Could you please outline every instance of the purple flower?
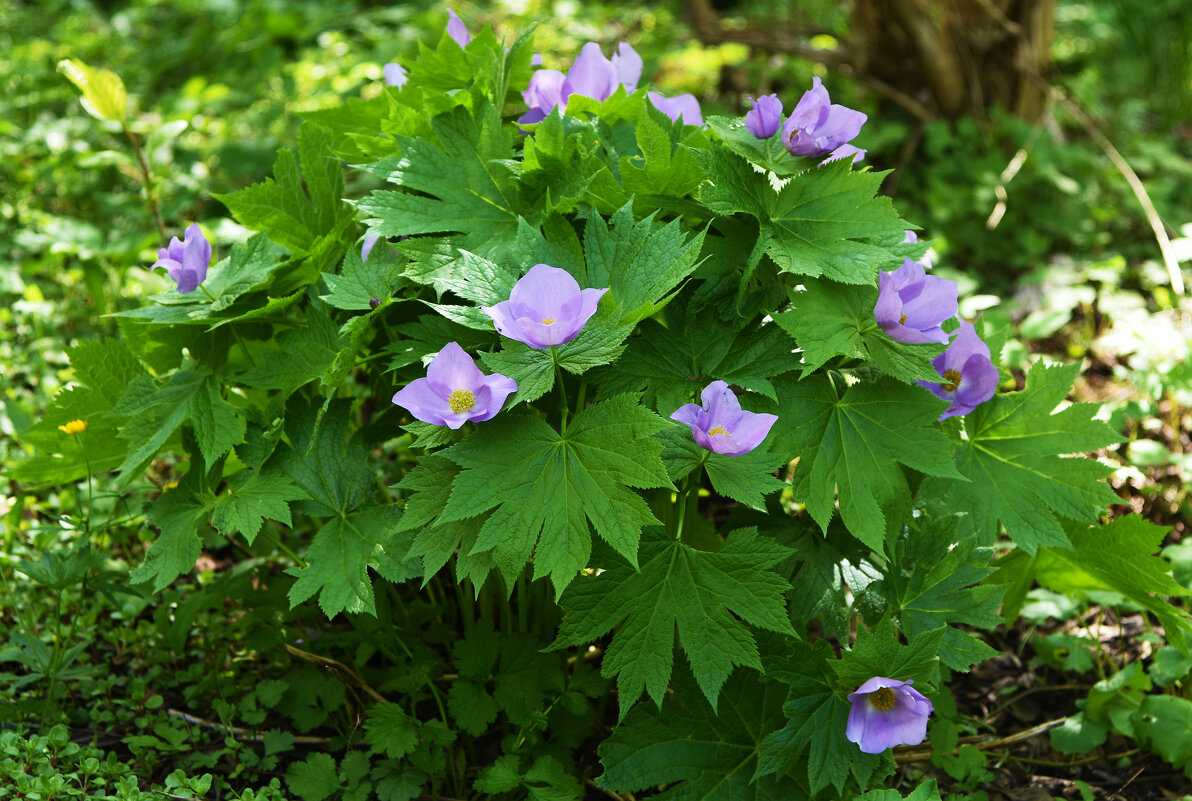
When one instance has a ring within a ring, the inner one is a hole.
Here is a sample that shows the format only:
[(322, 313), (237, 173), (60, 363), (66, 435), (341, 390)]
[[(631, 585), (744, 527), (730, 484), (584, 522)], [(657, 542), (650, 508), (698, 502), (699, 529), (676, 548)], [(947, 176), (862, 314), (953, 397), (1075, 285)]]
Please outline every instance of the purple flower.
[(197, 224), (192, 224), (185, 230), (185, 243), (175, 237), (171, 238), (168, 248), (158, 249), (158, 260), (150, 267), (151, 271), (160, 268), (165, 269), (170, 277), (176, 281), (178, 293), (184, 294), (194, 291), (206, 277), (212, 253), (211, 245), (205, 238)]
[(954, 281), (926, 274), (923, 265), (907, 258), (902, 267), (894, 272), (879, 272), (879, 295), (873, 313), (880, 327), (894, 340), (905, 343), (948, 342), (950, 336), (940, 327), (943, 322), (956, 316), (958, 309), (958, 285)]
[(768, 139), (778, 131), (782, 124), (783, 105), (777, 94), (770, 94), (757, 99), (749, 98), (754, 108), (745, 115), (745, 128), (758, 139)]
[(782, 139), (788, 151), (795, 156), (816, 157), (831, 155), (832, 159), (863, 152), (851, 147), (848, 151), (838, 149), (857, 136), (867, 118), (865, 114), (837, 104), (831, 104), (828, 93), (818, 77), (813, 77), (813, 88), (804, 94), (783, 126)]
[(466, 48), (472, 37), (463, 21), (457, 16), (453, 9), (448, 8), (449, 20), (446, 27), (447, 32), (452, 39), (462, 48)]
[(911, 681), (904, 682), (882, 677), (873, 677), (847, 696), (852, 705), (847, 722), (846, 737), (850, 741), (858, 744), (863, 753), (876, 754), (896, 745), (915, 745), (921, 743), (926, 735), (927, 720), (933, 709), (932, 703), (910, 685)]
[(695, 96), (689, 93), (681, 94), (669, 99), (657, 91), (648, 91), (647, 96), (652, 103), (672, 120), (678, 122), (681, 118), (683, 123), (687, 125), (702, 126), (703, 122), (700, 106)]
[(917, 234), (912, 230), (907, 229), (905, 232), (904, 243), (917, 243), (918, 239)]
[(361, 262), (367, 262), (370, 254), (380, 237), (379, 235), (366, 235), (363, 240), (361, 252)]
[(508, 396), (518, 389), (514, 380), (497, 373), (485, 375), (476, 366), (472, 358), (455, 342), (451, 342), (442, 348), (429, 365), (426, 377), (415, 380), (393, 395), (393, 403), (403, 407), (419, 420), (434, 425), (445, 425), (456, 430), (469, 420), (484, 421), (491, 419), (499, 412)]
[(577, 281), (565, 270), (539, 263), (516, 283), (508, 300), (481, 309), (493, 319), (496, 329), (500, 334), (538, 349), (564, 344), (574, 339), (595, 312), (600, 299), (609, 289), (580, 289)]
[(951, 345), (931, 363), (945, 380), (944, 384), (922, 381), (917, 382), (935, 395), (952, 403), (939, 419), (966, 414), (995, 395), (999, 379), (998, 369), (992, 364), (989, 347), (979, 338), (973, 325), (962, 320), (960, 327), (953, 334), (954, 338)]
[(736, 396), (724, 380), (716, 380), (705, 387), (701, 395), (702, 405), (686, 404), (674, 412), (669, 418), (689, 426), (697, 444), (709, 451), (730, 456), (738, 456), (753, 450), (762, 442), (777, 419), (777, 415), (748, 412), (742, 409)]
[(587, 42), (567, 74), (555, 70), (540, 70), (534, 73), (528, 87), (521, 93), (530, 110), (517, 121), (521, 124), (537, 123), (543, 119), (558, 105), (563, 110), (570, 95), (577, 94), (603, 101), (612, 95), (619, 86), (624, 86), (626, 91), (631, 93), (635, 90), (642, 71), (642, 59), (628, 43), (620, 43), (612, 59), (605, 58), (597, 43)]
[(408, 81), (406, 70), (399, 64), (395, 62), (389, 62), (382, 66), (382, 72), (384, 81), (387, 85), (399, 88), (405, 85)]

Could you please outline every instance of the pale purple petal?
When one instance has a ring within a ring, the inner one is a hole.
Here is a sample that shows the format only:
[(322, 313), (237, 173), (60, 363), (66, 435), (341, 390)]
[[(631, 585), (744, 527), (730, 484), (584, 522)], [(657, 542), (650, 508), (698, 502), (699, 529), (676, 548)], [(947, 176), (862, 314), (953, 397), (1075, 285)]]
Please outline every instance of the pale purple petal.
[(604, 56), (598, 44), (591, 42), (585, 44), (568, 73), (563, 85), (563, 94), (565, 98), (573, 94), (580, 94), (602, 102), (611, 96), (619, 84), (617, 72), (611, 61)]
[[(922, 742), (926, 735), (927, 720), (933, 709), (932, 703), (916, 690), (909, 686), (910, 682), (902, 682), (875, 676), (847, 697), (852, 705), (846, 726), (846, 739), (857, 744), (862, 752), (876, 754), (896, 745), (914, 745)], [(883, 688), (891, 690), (894, 699), (893, 706), (888, 709), (879, 709), (871, 703), (871, 694)]]
[(907, 229), (905, 233), (904, 243), (917, 243), (918, 239), (917, 234), (912, 230)]
[(828, 157), (821, 162), (821, 165), (829, 163), (847, 157), (852, 156), (852, 163), (858, 163), (864, 160), (868, 150), (858, 148), (850, 144), (845, 144), (838, 147), (830, 153)]
[(620, 43), (611, 61), (617, 76), (618, 81), (625, 89), (628, 94), (634, 92), (640, 79), (643, 68), (643, 60), (628, 43)]
[(526, 316), (540, 322), (548, 319), (558, 321), (575, 317), (580, 311), (582, 302), (578, 283), (566, 270), (539, 263), (517, 282), (510, 295), (511, 308), (519, 317)]
[(364, 237), (361, 253), (361, 260), (366, 263), (370, 254), (380, 237), (379, 235), (368, 235)]
[(656, 91), (651, 91), (646, 94), (650, 101), (673, 121), (677, 122), (681, 120), (686, 125), (702, 126), (703, 120), (700, 105), (694, 95), (687, 93), (668, 98)]
[(724, 380), (718, 380), (710, 383), (701, 393), (702, 406), (694, 404), (686, 404), (671, 414), (670, 418), (688, 426), (696, 443), (706, 450), (729, 456), (741, 455), (754, 449), (764, 440), (777, 418), (770, 414), (756, 414), (742, 409), (735, 394)]
[(717, 380), (710, 383), (701, 393), (701, 398), (703, 406), (707, 413), (707, 424), (710, 429), (720, 425), (732, 431), (740, 420), (743, 413), (740, 403), (735, 394), (724, 380)]
[(907, 315), (908, 325), (924, 329), (936, 325), (956, 316), (958, 309), (958, 285), (955, 281), (934, 276), (925, 276), (921, 282), (921, 289), (916, 296), (903, 303), (903, 314)]
[(966, 414), (993, 397), (1000, 382), (999, 372), (990, 359), (980, 354), (972, 354), (960, 370), (962, 379), (956, 390), (954, 405), (956, 409), (952, 414)]
[(942, 323), (956, 315), (958, 308), (958, 286), (956, 282), (934, 276), (927, 276), (922, 265), (907, 258), (898, 271), (879, 273), (879, 295), (874, 311), (875, 318), (881, 328), (894, 340), (905, 343), (948, 342), (948, 336), (941, 327)]
[(492, 318), (496, 329), (500, 334), (509, 338), (529, 344), (524, 338), (511, 307), (510, 301), (503, 301), (492, 306), (481, 306), (482, 311)]
[(522, 92), (523, 98), (532, 111), (539, 111), (544, 118), (557, 105), (563, 102), (563, 86), (566, 76), (558, 70), (538, 70), (532, 75), (527, 89)]
[(681, 407), (670, 415), (670, 419), (690, 426), (694, 429), (700, 426), (701, 422), (702, 407), (698, 404), (690, 403)]
[(472, 38), (466, 26), (463, 22), (452, 9), (448, 8), (449, 20), (446, 27), (447, 32), (452, 39), (462, 48), (466, 48)]
[(778, 419), (776, 415), (763, 413), (749, 413), (743, 411), (740, 420), (731, 432), (730, 438), (735, 444), (734, 452), (720, 451), (729, 455), (739, 455), (755, 449), (765, 439), (773, 425)]
[(405, 85), (408, 81), (408, 77), (405, 69), (399, 64), (395, 62), (389, 62), (382, 66), (382, 73), (384, 81), (387, 85), (399, 88)]
[(768, 139), (778, 131), (782, 124), (783, 105), (777, 94), (770, 94), (757, 99), (749, 98), (753, 104), (753, 108), (745, 116), (745, 128), (758, 139)]
[(782, 139), (789, 152), (796, 156), (817, 157), (831, 154), (830, 160), (851, 156), (857, 161), (864, 157), (864, 150), (842, 147), (857, 135), (867, 118), (865, 114), (838, 104), (833, 105), (819, 78), (814, 77), (813, 88), (805, 93), (783, 126)]
[(543, 57), (541, 53), (535, 53), (532, 57), (531, 62), (531, 66), (539, 66), (543, 64)]
[(427, 378), (431, 389), (445, 398), (454, 390), (461, 389), (474, 392), (482, 379), (482, 374), (471, 357), (456, 342), (450, 342), (439, 351), (428, 367)]
[(952, 403), (939, 419), (966, 414), (994, 396), (1000, 378), (997, 369), (992, 363), (988, 346), (982, 341), (971, 324), (964, 321), (955, 332), (952, 344), (931, 363), (945, 379), (944, 383), (921, 381), (917, 382), (938, 397)]
[(828, 107), (828, 112), (817, 130), (817, 136), (822, 139), (834, 149), (845, 142), (850, 141), (858, 135), (864, 123), (867, 119), (867, 115), (863, 113), (838, 104), (833, 104)]
[(432, 389), (427, 378), (419, 378), (409, 383), (393, 396), (392, 402), (406, 409), (416, 418), (424, 422), (435, 425), (447, 425), (454, 429), (460, 427), (464, 421), (448, 420), (457, 417), (450, 410), (446, 398)]
[(176, 237), (171, 238), (168, 248), (158, 250), (159, 259), (150, 267), (151, 271), (158, 268), (165, 269), (167, 273), (177, 284), (177, 289), (180, 294), (186, 294), (195, 290), (206, 278), (212, 252), (210, 244), (204, 236), (200, 227), (196, 224), (192, 224), (185, 231), (185, 241), (181, 241)]
[(576, 332), (585, 325), (590, 318), (595, 314), (600, 300), (609, 290), (608, 288), (599, 289), (591, 288), (581, 290), (580, 295), (581, 303), (580, 308), (575, 318), (579, 323)]
[(507, 398), (518, 389), (516, 381), (502, 374), (495, 373), (483, 377), (481, 385), (476, 392), (476, 404), (471, 412), (471, 419), (481, 422), (491, 419), (501, 410)]

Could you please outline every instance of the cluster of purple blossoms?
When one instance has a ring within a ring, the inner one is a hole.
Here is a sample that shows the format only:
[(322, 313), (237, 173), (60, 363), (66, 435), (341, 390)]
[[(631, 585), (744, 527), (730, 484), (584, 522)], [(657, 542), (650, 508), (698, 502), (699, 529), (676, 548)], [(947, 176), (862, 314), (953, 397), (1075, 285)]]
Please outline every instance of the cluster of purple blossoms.
[[(918, 381), (920, 385), (951, 404), (939, 419), (966, 414), (994, 396), (999, 380), (998, 370), (993, 364), (988, 346), (982, 341), (971, 324), (962, 320), (960, 326), (949, 334), (941, 325), (958, 314), (958, 287), (956, 282), (927, 274), (923, 264), (907, 258), (897, 271), (880, 273), (878, 299), (874, 309), (874, 316), (879, 326), (894, 340), (906, 343), (952, 343), (932, 363), (945, 382)], [(908, 230), (905, 242), (916, 242), (918, 237)]]
[(928, 716), (933, 712), (933, 703), (912, 687), (912, 681), (905, 682), (882, 677), (872, 677), (847, 697), (852, 704), (846, 726), (846, 739), (857, 744), (863, 753), (876, 754), (896, 745), (917, 745), (925, 739)]
[(745, 115), (745, 127), (758, 139), (769, 139), (781, 128), (781, 142), (792, 155), (803, 157), (826, 157), (825, 162), (852, 156), (854, 161), (863, 161), (866, 151), (847, 143), (858, 135), (867, 117), (864, 113), (830, 102), (829, 95), (818, 77), (813, 77), (813, 88), (805, 92), (787, 119), (783, 123), (783, 104), (775, 93), (752, 101), (755, 107)]
[(777, 419), (777, 415), (751, 412), (743, 410), (736, 395), (724, 380), (716, 380), (707, 385), (701, 393), (702, 406), (693, 403), (684, 405), (670, 415), (671, 419), (689, 426), (696, 443), (708, 451), (729, 456), (738, 456), (752, 451), (764, 440)]
[(158, 259), (149, 270), (164, 269), (177, 284), (177, 291), (181, 294), (186, 294), (195, 290), (206, 278), (213, 249), (197, 224), (192, 224), (185, 231), (185, 242), (173, 236), (167, 248), (158, 249)]
[[(555, 108), (565, 109), (568, 99), (573, 95), (582, 95), (602, 102), (613, 95), (618, 87), (624, 87), (626, 92), (631, 93), (636, 90), (643, 68), (642, 59), (628, 43), (620, 43), (611, 59), (605, 57), (598, 44), (588, 41), (566, 75), (558, 70), (544, 69), (536, 71), (522, 94), (529, 109), (518, 121), (520, 125), (540, 122)], [(652, 103), (674, 121), (682, 118), (684, 123), (697, 126), (703, 123), (700, 107), (695, 97), (689, 93), (670, 98), (652, 90), (647, 94)]]
[[(553, 347), (572, 341), (596, 311), (599, 302), (608, 289), (580, 289), (577, 281), (565, 270), (538, 263), (514, 285), (508, 300), (481, 309), (493, 319), (498, 333), (538, 349)], [(452, 342), (443, 348), (429, 365), (427, 377), (415, 380), (394, 395), (392, 402), (405, 408), (417, 419), (435, 425), (445, 425), (456, 430), (469, 420), (485, 421), (496, 415), (510, 394), (517, 390), (516, 381), (498, 373), (485, 376), (457, 343)]]

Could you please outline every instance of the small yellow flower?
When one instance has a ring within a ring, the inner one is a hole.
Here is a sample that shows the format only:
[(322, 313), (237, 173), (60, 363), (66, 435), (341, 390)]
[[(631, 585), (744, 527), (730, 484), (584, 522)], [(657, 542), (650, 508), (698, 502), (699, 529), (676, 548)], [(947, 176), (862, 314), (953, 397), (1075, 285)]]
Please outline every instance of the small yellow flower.
[(75, 435), (84, 431), (88, 425), (85, 419), (77, 419), (68, 422), (64, 425), (58, 426), (58, 429), (70, 435)]

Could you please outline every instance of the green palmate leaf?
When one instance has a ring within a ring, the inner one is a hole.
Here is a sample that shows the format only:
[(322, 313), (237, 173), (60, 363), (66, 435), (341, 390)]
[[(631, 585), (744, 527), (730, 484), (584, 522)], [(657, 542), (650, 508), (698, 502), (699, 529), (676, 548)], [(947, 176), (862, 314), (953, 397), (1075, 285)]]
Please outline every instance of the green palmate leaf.
[(518, 392), (506, 405), (532, 401), (550, 391), (555, 382), (555, 364), (574, 375), (580, 375), (590, 369), (611, 363), (623, 352), (625, 339), (632, 330), (632, 325), (613, 323), (619, 315), (614, 302), (602, 300), (600, 308), (574, 340), (556, 347), (552, 355), (551, 349), (539, 349), (511, 340), (503, 340), (502, 350), (492, 353), (482, 354), (482, 360), (489, 369), (514, 379), (518, 385)]
[(371, 171), (402, 187), (406, 191), (376, 190), (357, 205), (367, 217), (370, 233), (391, 236), (454, 232), (461, 234), (460, 247), (498, 262), (507, 256), (516, 238), (520, 212), (533, 222), (535, 216), (517, 207), (517, 192), (510, 173), (502, 164), (513, 157), (510, 135), (493, 104), (481, 100), (475, 117), (463, 106), (433, 118), (431, 125), (438, 140), (397, 138), (403, 156), (385, 159), (369, 167)]
[(226, 489), (217, 496), (210, 523), (226, 537), (239, 532), (251, 546), (266, 518), (278, 521), (288, 526), (292, 525), (289, 502), (307, 497), (304, 491), (294, 485), (288, 477), (275, 473), (264, 474), (255, 472), (244, 471), (230, 478)]
[(585, 275), (576, 277), (583, 287), (609, 288), (609, 293), (623, 311), (622, 322), (633, 324), (653, 314), (664, 305), (680, 282), (695, 270), (703, 242), (703, 233), (690, 237), (680, 228), (678, 220), (664, 225), (655, 221), (653, 214), (640, 221), (635, 221), (631, 204), (626, 204), (611, 216), (611, 227), (596, 215), (590, 216), (584, 233)]
[(832, 663), (840, 685), (847, 688), (850, 692), (874, 676), (882, 676), (903, 681), (915, 681), (919, 690), (924, 691), (924, 684), (936, 682), (939, 671), (939, 647), (944, 634), (944, 627), (914, 636), (907, 645), (903, 645), (894, 629), (892, 619), (888, 614), (873, 629), (859, 628), (856, 641), (852, 649), (845, 652), (840, 660)]
[(399, 705), (392, 703), (380, 703), (370, 708), (365, 725), (365, 742), (372, 747), (374, 753), (384, 753), (391, 759), (398, 759), (414, 751), (418, 744), (419, 721), (405, 712)]
[(928, 478), (920, 489), (920, 497), (937, 498), (952, 509), (964, 509), (971, 514), (961, 523), (962, 529), (985, 544), (992, 544), (1001, 523), (1017, 544), (1031, 554), (1042, 546), (1069, 546), (1060, 518), (1092, 523), (1102, 509), (1120, 501), (1114, 492), (1101, 481), (1112, 469), (1088, 458), (1061, 458), (1060, 454), (1080, 453), (1123, 441), (1107, 424), (1093, 419), (1094, 404), (1077, 404), (1055, 413), (1079, 371), (1079, 364), (1064, 366), (1035, 365), (1028, 375), (1024, 391), (998, 395), (965, 416), (967, 439), (956, 446), (955, 465), (966, 481), (944, 478)]
[(783, 723), (781, 704), (787, 688), (775, 682), (760, 682), (755, 674), (740, 672), (726, 682), (718, 710), (710, 706), (683, 670), (676, 677), (674, 694), (660, 711), (647, 707), (637, 707), (598, 748), (605, 771), (598, 781), (600, 786), (618, 793), (637, 792), (669, 784), (664, 792), (650, 797), (663, 801), (791, 801), (808, 797), (797, 784), (785, 777), (766, 776), (754, 782), (759, 745), (767, 734)]
[(267, 233), (270, 239), (297, 254), (306, 255), (320, 236), (331, 232), (350, 213), (342, 201), (344, 190), (343, 167), (333, 153), (333, 135), (324, 129), (306, 125), (299, 130), (298, 156), (288, 148), (280, 149), (274, 167), (274, 177), (232, 193), (212, 195), (227, 206), (238, 221), (250, 229)]
[(754, 170), (749, 162), (721, 148), (699, 151), (699, 159), (711, 182), (701, 190), (701, 200), (716, 214), (748, 213), (759, 220), (768, 253), (784, 272), (815, 277), (822, 276), (838, 282), (852, 284), (875, 284), (878, 270), (897, 268), (902, 260), (881, 242), (905, 228), (888, 198), (874, 196), (886, 173), (853, 172), (850, 160), (843, 159), (793, 175), (782, 189), (775, 192), (767, 176)]
[(383, 241), (378, 241), (370, 253), (367, 262), (362, 261), (359, 250), (352, 248), (346, 253), (338, 275), (323, 273), (323, 279), (330, 292), (320, 298), (336, 308), (350, 310), (371, 310), (373, 300), (386, 301), (402, 283), (403, 261), (397, 252)]
[(305, 801), (322, 801), (343, 789), (337, 773), (334, 759), (326, 753), (313, 753), (305, 760), (291, 765), (286, 774), (286, 781), (291, 791)]
[(214, 376), (188, 368), (175, 371), (161, 388), (149, 376), (142, 376), (131, 382), (126, 393), (112, 411), (113, 415), (129, 418), (118, 435), (130, 443), (129, 451), (120, 467), (120, 484), (125, 485), (136, 475), (136, 470), (164, 446), (185, 421), (192, 420), (203, 457), (210, 464), (244, 439), (245, 423), (238, 409), (222, 398), (219, 381)]
[(318, 592), (320, 609), (330, 618), (341, 612), (376, 614), (372, 584), (367, 569), (372, 567), (384, 578), (394, 582), (406, 581), (420, 573), (416, 560), (404, 560), (410, 545), (410, 537), (397, 531), (398, 513), (393, 507), (373, 506), (329, 520), (317, 533), (306, 555), (308, 566), (287, 571), (298, 578), (288, 595), (292, 608)]
[(483, 521), (475, 519), (457, 521), (436, 525), (431, 522), (444, 510), (451, 493), (452, 482), (460, 470), (459, 466), (439, 453), (422, 458), (414, 469), (398, 484), (399, 488), (413, 493), (407, 501), (404, 514), (398, 525), (399, 531), (416, 531), (409, 556), (422, 558), (424, 586), (458, 551), (457, 570), (459, 580), (471, 577), (477, 592), (494, 565), (491, 553), (470, 554)]
[(932, 343), (908, 344), (892, 340), (877, 324), (873, 314), (878, 295), (876, 287), (841, 284), (830, 280), (804, 280), (804, 290), (791, 292), (792, 310), (776, 315), (775, 320), (792, 336), (803, 351), (803, 376), (808, 375), (833, 357), (840, 355), (870, 360), (890, 376), (911, 384), (917, 379), (937, 381), (941, 378), (930, 362), (944, 350), (945, 346)]
[(706, 127), (712, 131), (717, 139), (738, 155), (759, 166), (780, 176), (788, 176), (809, 168), (810, 162), (804, 159), (791, 156), (782, 143), (780, 132), (765, 140), (759, 139), (745, 127), (743, 117), (729, 118), (718, 116), (709, 116), (706, 121)]
[(758, 509), (765, 509), (764, 496), (785, 487), (785, 483), (773, 475), (783, 461), (763, 446), (740, 456), (730, 456), (706, 451), (694, 441), (689, 426), (675, 426), (660, 433), (658, 437), (663, 444), (662, 460), (672, 481), (679, 481), (700, 466), (705, 468), (715, 490), (722, 495)]
[(476, 791), (489, 794), (505, 793), (524, 786), (528, 797), (532, 801), (577, 801), (582, 795), (582, 788), (578, 780), (556, 758), (549, 756), (538, 757), (523, 775), (520, 768), (521, 758), (515, 754), (501, 756), (494, 764), (483, 769), (474, 784)]
[[(458, 249), (442, 238), (423, 238), (409, 240), (402, 243), (403, 252), (411, 259), (405, 268), (404, 275), (415, 282), (431, 286), (439, 293), (448, 292), (479, 305), (492, 305), (507, 300), (519, 277), (518, 273), (503, 263), (494, 262), (470, 252)], [(487, 325), (491, 331), (491, 319)]]
[(733, 531), (723, 549), (714, 553), (700, 551), (660, 533), (642, 543), (639, 572), (619, 564), (606, 567), (599, 575), (578, 580), (561, 599), (565, 615), (553, 648), (577, 645), (599, 638), (620, 626), (604, 658), (602, 673), (609, 678), (617, 674), (621, 717), (625, 715), (645, 689), (657, 705), (661, 705), (672, 671), (675, 626), (697, 682), (710, 703), (715, 706), (721, 688), (736, 664), (761, 669), (756, 642), (745, 624), (795, 636), (781, 598), (788, 582), (767, 569), (791, 554), (790, 550), (758, 535), (753, 528)]
[(452, 683), (447, 699), (447, 705), (453, 719), (462, 730), (475, 737), (482, 735), (497, 718), (500, 706), (482, 685), (465, 679), (458, 679)]
[(267, 464), (268, 468), (278, 468), (292, 479), (312, 500), (300, 502), (299, 511), (326, 517), (336, 516), (343, 517), (350, 511), (364, 503), (377, 486), (377, 478), (369, 467), (366, 448), (358, 431), (349, 436), (350, 403), (346, 401), (332, 401), (321, 415), (321, 404), (294, 395), (286, 405), (285, 430), (289, 442), (280, 444)]
[(815, 377), (796, 383), (788, 381), (781, 387), (777, 451), (800, 458), (793, 478), (795, 499), (805, 502), (812, 516), (826, 533), (838, 499), (840, 516), (851, 533), (875, 551), (882, 552), (887, 525), (886, 510), (904, 506), (908, 512), (910, 493), (900, 464), (932, 475), (957, 477), (947, 437), (933, 425), (944, 404), (919, 387), (910, 387), (886, 378), (840, 391), (828, 377)]
[(692, 150), (679, 144), (686, 125), (675, 123), (650, 103), (644, 106), (635, 126), (636, 142), (641, 155), (621, 157), (619, 164), (622, 183), (626, 191), (635, 195), (656, 195), (682, 197), (693, 191), (704, 179), (704, 174)]
[(545, 210), (566, 213), (574, 210), (579, 200), (583, 197), (596, 174), (607, 167), (587, 150), (587, 140), (594, 138), (593, 126), (580, 124), (570, 119), (566, 125), (558, 108), (534, 127), (533, 135), (525, 139), (522, 169), (519, 184), (523, 205), (529, 207), (542, 206)]
[(510, 586), (534, 552), (534, 579), (549, 575), (559, 594), (586, 564), (592, 548), (588, 523), (626, 559), (635, 564), (641, 526), (658, 523), (640, 496), (628, 489), (670, 485), (658, 455), (661, 447), (648, 438), (666, 424), (636, 403), (636, 397), (626, 396), (596, 404), (576, 415), (562, 436), (538, 418), (503, 415), (484, 425), (471, 437), (440, 453), (465, 468), (455, 477), (449, 500), (437, 523), (465, 520), (495, 508), (482, 526), (472, 553), (489, 552)]
[(131, 579), (134, 583), (153, 582), (153, 592), (159, 592), (179, 576), (192, 570), (201, 552), (200, 532), (204, 527), (211, 504), (196, 496), (191, 486), (185, 484), (166, 492), (145, 510), (149, 521), (160, 530), (160, 535), (147, 552), (143, 563), (131, 572)]
[(908, 796), (904, 796), (896, 790), (885, 789), (873, 790), (862, 795), (856, 796), (856, 801), (940, 801), (940, 793), (935, 779), (931, 779), (924, 782), (917, 787)]
[(776, 400), (778, 396), (772, 378), (798, 368), (797, 356), (793, 354), (790, 341), (776, 325), (736, 327), (710, 315), (689, 315), (685, 321), (680, 298), (666, 310), (669, 321), (673, 309), (678, 320), (667, 327), (652, 320), (645, 321), (639, 325), (640, 335), (630, 340), (623, 355), (614, 365), (599, 372), (595, 379), (606, 394), (643, 391), (645, 403), (667, 417), (683, 404), (696, 400), (709, 382), (719, 379)]
[(280, 389), (286, 396), (309, 381), (322, 377), (332, 365), (341, 349), (341, 337), (329, 315), (319, 305), (312, 307), (305, 326), (284, 331), (276, 338), (277, 350), (269, 352), (252, 368), (238, 377), (247, 386), (262, 389)]
[(1070, 524), (1065, 529), (1072, 548), (1042, 548), (1032, 560), (1018, 553), (999, 563), (1005, 574), (1034, 576), (1041, 585), (1053, 591), (1069, 595), (1079, 595), (1107, 591), (1116, 592), (1155, 615), (1161, 622), (1172, 645), (1188, 653), (1192, 624), (1187, 613), (1169, 602), (1167, 598), (1192, 595), (1192, 591), (1179, 585), (1172, 577), (1169, 564), (1157, 553), (1167, 529), (1150, 523), (1141, 517), (1128, 515), (1103, 526), (1086, 527)]

